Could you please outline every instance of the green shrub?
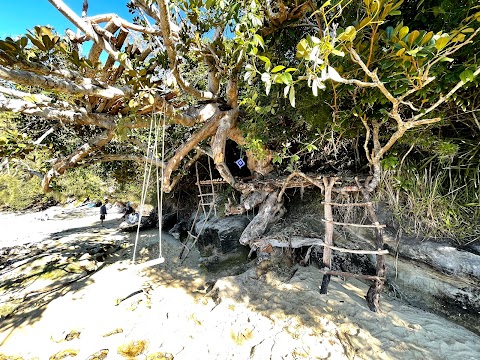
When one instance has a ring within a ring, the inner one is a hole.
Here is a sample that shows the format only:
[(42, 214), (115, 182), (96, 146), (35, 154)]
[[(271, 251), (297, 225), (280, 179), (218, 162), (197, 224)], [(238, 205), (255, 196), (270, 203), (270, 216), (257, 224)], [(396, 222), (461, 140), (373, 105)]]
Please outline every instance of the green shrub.
[(41, 187), (41, 179), (35, 176), (28, 179), (6, 174), (0, 175), (0, 207), (7, 208), (13, 210), (24, 210), (36, 203), (43, 200), (45, 196), (42, 192)]

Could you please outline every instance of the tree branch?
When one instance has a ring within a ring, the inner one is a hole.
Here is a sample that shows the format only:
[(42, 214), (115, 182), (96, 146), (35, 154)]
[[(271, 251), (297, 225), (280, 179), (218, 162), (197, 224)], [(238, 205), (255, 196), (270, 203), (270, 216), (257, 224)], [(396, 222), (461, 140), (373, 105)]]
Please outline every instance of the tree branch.
[[(184, 91), (198, 99), (203, 100), (215, 99), (215, 95), (208, 91), (201, 91), (196, 89), (181, 76), (178, 67), (177, 55), (173, 41), (173, 36), (172, 36), (170, 15), (167, 4), (167, 0), (157, 0), (158, 8), (158, 20), (160, 24), (162, 35), (169, 59), (169, 66), (178, 84)], [(144, 1), (138, 1), (146, 10), (150, 8), (146, 5)]]
[(109, 86), (104, 87), (97, 85), (88, 78), (83, 78), (83, 82), (79, 84), (65, 79), (60, 79), (52, 76), (40, 75), (27, 71), (10, 69), (0, 66), (0, 78), (5, 80), (14, 82), (18, 84), (29, 86), (37, 86), (44, 89), (60, 91), (73, 95), (83, 95), (96, 96), (110, 99), (120, 97), (127, 97), (132, 94), (132, 90), (125, 87), (120, 88)]
[(202, 141), (214, 135), (219, 125), (219, 121), (224, 117), (224, 113), (217, 113), (206, 123), (198, 130), (184, 143), (178, 148), (176, 150), (174, 154), (165, 165), (163, 183), (164, 192), (168, 193), (172, 190), (174, 185), (170, 179), (173, 171), (177, 170), (181, 163), (182, 159)]
[(53, 6), (59, 10), (62, 14), (88, 37), (93, 41), (98, 44), (111, 56), (117, 61), (124, 65), (128, 70), (132, 69), (132, 66), (128, 58), (121, 58), (119, 51), (114, 50), (110, 43), (104, 38), (95, 32), (92, 25), (88, 22), (81, 18), (66, 5), (63, 1), (59, 0), (48, 0)]
[(25, 100), (15, 99), (8, 99), (0, 96), (0, 111), (11, 111), (13, 112), (36, 116), (46, 119), (60, 121), (60, 122), (81, 125), (94, 125), (106, 129), (114, 129), (116, 116), (110, 115), (89, 113), (85, 108), (67, 109), (63, 109), (30, 102)]
[[(448, 99), (466, 83), (461, 80), (444, 96), (441, 96), (434, 104), (424, 111), (422, 113), (418, 114), (410, 119), (409, 122), (414, 121), (416, 121), (437, 108), (440, 105)], [(473, 74), (474, 78), (480, 74), (480, 67), (478, 67)]]
[(74, 152), (68, 156), (64, 158), (57, 160), (53, 166), (51, 170), (46, 173), (42, 181), (42, 187), (44, 192), (50, 192), (50, 184), (53, 178), (57, 176), (62, 175), (66, 170), (75, 166), (90, 154), (95, 151), (104, 146), (109, 142), (110, 142), (114, 135), (114, 130), (105, 130), (99, 135), (92, 138), (91, 140), (80, 147)]

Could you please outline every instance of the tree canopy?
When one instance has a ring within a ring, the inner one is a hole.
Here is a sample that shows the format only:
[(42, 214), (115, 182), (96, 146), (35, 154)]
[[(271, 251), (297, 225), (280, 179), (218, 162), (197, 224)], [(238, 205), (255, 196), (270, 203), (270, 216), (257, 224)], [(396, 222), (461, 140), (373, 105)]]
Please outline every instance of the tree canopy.
[[(192, 164), (205, 154), (212, 158), (221, 178), (240, 191), (244, 185), (226, 164), (225, 147), (229, 139), (245, 150), (251, 174), (270, 175), (275, 166), (291, 172), (297, 168), (308, 167), (309, 160), (338, 148), (339, 141), (360, 141), (365, 161), (375, 178), (369, 185), (374, 189), (380, 180), (381, 162), (397, 143), (434, 146), (448, 156), (455, 149), (442, 128), (479, 135), (478, 96), (480, 9), (474, 1), (424, 1), (382, 0), (287, 1), (133, 0), (126, 4), (135, 17), (132, 24), (114, 14), (88, 14), (88, 0), (78, 13), (59, 0), (49, 0), (78, 30), (61, 34), (47, 26), (37, 26), (24, 36), (0, 40), (0, 111), (19, 116), (28, 123), (29, 134), (23, 135), (12, 128), (0, 137), (3, 157), (20, 156), (47, 142), (50, 158), (42, 182), (44, 191), (48, 191), (54, 178), (75, 166), (102, 161), (148, 161), (164, 168), (163, 191), (170, 192)], [(166, 134), (164, 155), (146, 152), (149, 127), (162, 127), (164, 120)], [(93, 44), (87, 54), (81, 53), (85, 43)], [(454, 124), (453, 115), (464, 125)]]

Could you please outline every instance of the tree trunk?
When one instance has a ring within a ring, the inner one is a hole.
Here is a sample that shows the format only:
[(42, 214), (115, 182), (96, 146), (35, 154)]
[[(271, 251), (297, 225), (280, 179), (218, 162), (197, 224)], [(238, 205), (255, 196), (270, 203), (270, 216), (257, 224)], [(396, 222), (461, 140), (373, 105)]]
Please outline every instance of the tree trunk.
[(239, 240), (242, 245), (251, 245), (254, 241), (258, 239), (265, 233), (269, 226), (279, 220), (285, 213), (285, 209), (282, 202), (277, 202), (278, 191), (269, 194), (267, 198), (260, 207), (258, 213), (244, 230)]
[[(331, 203), (332, 203), (332, 190), (336, 182), (337, 178), (334, 177), (329, 179), (327, 178), (323, 178), (324, 187), (325, 191), (324, 212), (325, 220), (325, 237), (324, 241), (326, 245), (323, 250), (323, 267), (329, 270), (331, 269), (331, 249), (329, 246), (333, 245), (333, 215)], [(327, 294), (327, 291), (330, 280), (331, 274), (324, 274), (323, 277), (321, 286), (320, 291), (321, 294)]]

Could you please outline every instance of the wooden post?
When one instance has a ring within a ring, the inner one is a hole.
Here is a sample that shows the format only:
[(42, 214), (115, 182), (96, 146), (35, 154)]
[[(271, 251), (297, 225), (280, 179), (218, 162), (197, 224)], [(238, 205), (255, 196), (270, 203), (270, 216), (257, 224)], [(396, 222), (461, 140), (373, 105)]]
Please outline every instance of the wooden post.
[[(385, 259), (384, 255), (377, 254), (376, 257), (376, 274), (377, 278), (370, 287), (365, 298), (370, 310), (376, 312), (380, 311), (380, 307), (379, 303), (380, 295), (384, 285), (384, 278), (386, 271)], [(367, 212), (372, 224), (377, 225), (375, 228), (375, 243), (378, 250), (382, 250), (384, 245), (383, 238), (383, 229), (379, 225), (378, 219), (376, 215), (375, 210), (370, 200), (370, 195), (367, 189), (369, 180), (366, 180), (364, 186), (361, 186), (359, 180), (356, 179), (357, 184), (361, 191), (366, 203)]]
[[(336, 177), (328, 178), (324, 177), (323, 181), (325, 192), (324, 210), (325, 224), (325, 235), (324, 242), (327, 246), (323, 247), (323, 267), (329, 270), (331, 269), (331, 255), (332, 251), (329, 246), (333, 245), (333, 224), (332, 197), (332, 189), (337, 179)], [(327, 291), (330, 280), (331, 275), (326, 272), (323, 276), (320, 291), (321, 294), (327, 294)]]

